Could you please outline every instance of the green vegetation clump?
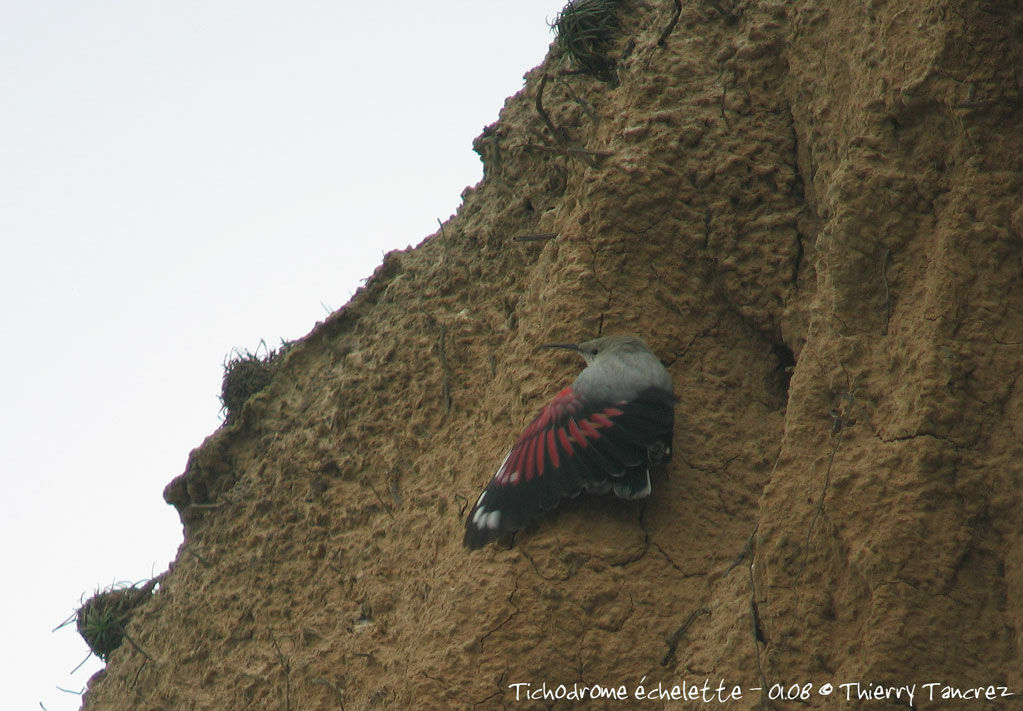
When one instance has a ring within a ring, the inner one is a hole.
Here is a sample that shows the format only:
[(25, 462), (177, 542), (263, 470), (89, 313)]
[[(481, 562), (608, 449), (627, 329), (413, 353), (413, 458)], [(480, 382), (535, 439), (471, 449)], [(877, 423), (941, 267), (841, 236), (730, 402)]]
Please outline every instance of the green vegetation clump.
[[(225, 360), (223, 366), (224, 370), (220, 400), (227, 424), (233, 422), (241, 412), (242, 407), (249, 398), (266, 388), (272, 380), (285, 354), (292, 344), (284, 341), (276, 350), (267, 348), (263, 341), (255, 352), (234, 350)], [(262, 348), (263, 355), (259, 355)]]
[(155, 578), (139, 586), (113, 586), (105, 590), (98, 591), (79, 608), (75, 616), (78, 632), (86, 642), (93, 654), (105, 662), (126, 638), (137, 647), (125, 631), (136, 609), (151, 597), (159, 578)]
[(621, 0), (571, 0), (560, 12), (553, 25), (557, 43), (564, 51), (578, 70), (613, 85), (617, 83), (615, 68), (616, 62), (607, 55), (614, 38), (621, 29), (616, 11)]

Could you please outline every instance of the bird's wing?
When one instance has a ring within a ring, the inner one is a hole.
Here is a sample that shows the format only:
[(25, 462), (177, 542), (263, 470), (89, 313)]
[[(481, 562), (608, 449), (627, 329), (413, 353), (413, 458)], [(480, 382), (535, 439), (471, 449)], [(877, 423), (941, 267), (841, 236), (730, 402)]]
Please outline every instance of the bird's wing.
[(471, 548), (478, 548), (507, 531), (516, 530), (534, 516), (553, 507), (563, 498), (578, 495), (583, 489), (606, 490), (609, 484), (635, 467), (646, 465), (648, 448), (660, 441), (670, 448), (674, 395), (656, 388), (650, 388), (628, 402), (589, 402), (568, 387), (563, 390), (542, 410), (516, 442), (468, 515), (464, 544)]

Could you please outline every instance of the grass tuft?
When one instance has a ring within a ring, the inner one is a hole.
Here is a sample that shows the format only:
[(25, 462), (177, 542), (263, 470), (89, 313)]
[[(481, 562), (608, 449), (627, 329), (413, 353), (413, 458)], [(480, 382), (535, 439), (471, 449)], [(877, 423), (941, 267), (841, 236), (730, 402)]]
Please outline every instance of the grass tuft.
[(572, 0), (562, 8), (553, 25), (557, 43), (565, 52), (578, 70), (613, 85), (617, 83), (615, 60), (609, 57), (608, 53), (614, 38), (621, 29), (616, 11), (621, 0)]
[(234, 350), (226, 357), (223, 366), (224, 371), (220, 398), (227, 423), (234, 422), (241, 412), (243, 406), (248, 399), (268, 386), (272, 380), (285, 354), (293, 343), (283, 341), (277, 349), (269, 349), (263, 340), (255, 352)]
[(140, 585), (115, 585), (97, 592), (79, 608), (75, 616), (78, 632), (86, 642), (93, 654), (105, 662), (126, 638), (137, 647), (126, 633), (126, 628), (137, 608), (150, 599), (159, 578), (154, 578)]

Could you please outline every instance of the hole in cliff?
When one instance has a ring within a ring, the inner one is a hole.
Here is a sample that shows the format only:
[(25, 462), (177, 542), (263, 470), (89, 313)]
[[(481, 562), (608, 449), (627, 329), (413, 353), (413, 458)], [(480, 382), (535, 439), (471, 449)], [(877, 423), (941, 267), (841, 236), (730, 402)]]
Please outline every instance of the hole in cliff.
[(796, 362), (793, 351), (783, 343), (775, 343), (772, 350), (777, 360), (775, 373), (778, 392), (782, 401), (782, 407), (787, 404), (789, 386)]

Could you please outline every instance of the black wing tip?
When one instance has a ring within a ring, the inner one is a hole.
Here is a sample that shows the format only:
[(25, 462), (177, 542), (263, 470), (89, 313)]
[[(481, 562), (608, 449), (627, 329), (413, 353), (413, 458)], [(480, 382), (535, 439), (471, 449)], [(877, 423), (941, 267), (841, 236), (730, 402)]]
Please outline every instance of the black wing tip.
[(500, 541), (505, 542), (509, 548), (513, 546), (512, 542), (517, 529), (505, 529), (495, 530), (475, 528), (470, 524), (468, 524), (463, 539), (463, 546), (470, 551), (480, 550), (489, 544)]
[(470, 550), (476, 550), (499, 538), (507, 532), (515, 523), (501, 508), (488, 509), (481, 505), (484, 497), (490, 493), (489, 487), (481, 496), (477, 504), (470, 512), (466, 519), (463, 545)]
[(491, 541), (496, 539), (499, 534), (495, 531), (473, 525), (473, 519), (471, 514), (470, 518), (465, 520), (465, 534), (461, 539), (461, 544), (471, 550), (478, 550)]
[(463, 546), (470, 550), (478, 550), (497, 537), (484, 530), (479, 529), (471, 526), (467, 526), (463, 539)]

